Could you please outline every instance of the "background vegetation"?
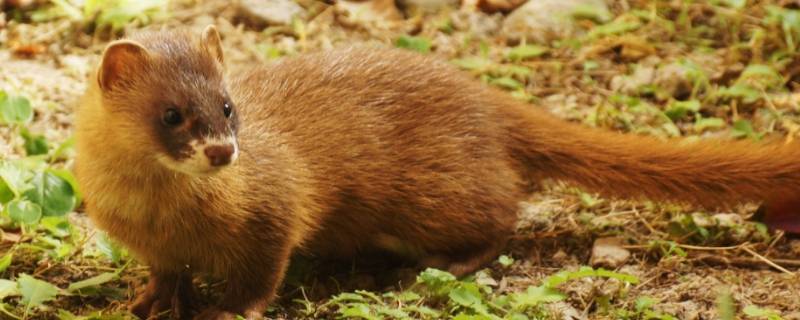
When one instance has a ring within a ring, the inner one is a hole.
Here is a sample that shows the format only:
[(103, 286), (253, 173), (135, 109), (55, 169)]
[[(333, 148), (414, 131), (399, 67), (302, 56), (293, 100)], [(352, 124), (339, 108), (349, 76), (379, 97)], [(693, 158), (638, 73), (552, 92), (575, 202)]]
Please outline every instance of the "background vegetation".
[[(74, 151), (71, 130), (73, 108), (104, 45), (110, 40), (142, 27), (187, 26), (198, 30), (214, 22), (223, 34), (227, 60), (232, 70), (260, 62), (355, 42), (379, 43), (442, 57), (487, 84), (503, 88), (513, 96), (574, 122), (637, 134), (763, 140), (794, 139), (800, 129), (800, 54), (800, 9), (795, 2), (743, 0), (693, 1), (689, 0), (555, 1), (428, 1), (434, 8), (420, 6), (418, 1), (343, 2), (332, 6), (312, 1), (263, 1), (280, 4), (265, 10), (246, 1), (233, 5), (224, 1), (88, 0), (4, 1), (0, 15), (0, 277), (0, 319), (124, 319), (134, 288), (146, 281), (146, 266), (141, 266), (87, 221), (81, 209), (81, 194), (70, 171)], [(513, 245), (493, 265), (463, 280), (438, 270), (387, 270), (380, 263), (356, 261), (351, 265), (334, 266), (303, 258), (296, 259), (279, 302), (266, 313), (272, 318), (634, 319), (800, 319), (800, 240), (769, 230), (759, 222), (755, 203), (727, 212), (711, 212), (681, 205), (603, 199), (553, 181), (520, 205), (520, 221)], [(213, 297), (221, 283), (197, 282), (208, 297)]]

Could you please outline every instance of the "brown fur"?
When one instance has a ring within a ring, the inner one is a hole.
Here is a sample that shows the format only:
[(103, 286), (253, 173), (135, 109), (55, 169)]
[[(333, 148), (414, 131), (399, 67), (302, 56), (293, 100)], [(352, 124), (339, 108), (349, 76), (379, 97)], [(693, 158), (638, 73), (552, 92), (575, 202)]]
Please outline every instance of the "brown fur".
[[(474, 80), (439, 60), (396, 49), (352, 48), (288, 58), (225, 78), (216, 73), (217, 51), (188, 34), (173, 30), (133, 37), (153, 55), (138, 72), (127, 73), (126, 88), (108, 94), (93, 81), (78, 112), (77, 133), (79, 152), (76, 171), (87, 200), (87, 211), (99, 227), (130, 248), (135, 255), (152, 268), (151, 282), (133, 308), (142, 317), (170, 306), (187, 272), (208, 272), (228, 279), (227, 290), (219, 304), (197, 316), (204, 319), (230, 319), (236, 312), (255, 319), (274, 297), (292, 251), (332, 257), (348, 257), (369, 251), (391, 251), (463, 276), (495, 258), (513, 230), (517, 202), (524, 197), (531, 182), (548, 177), (567, 180), (612, 196), (688, 201), (710, 206), (736, 204), (800, 190), (800, 149), (795, 145), (768, 145), (710, 140), (691, 143), (620, 134), (568, 124)], [(239, 161), (203, 178), (175, 172), (158, 163), (154, 155), (165, 152), (152, 122), (153, 100), (190, 93), (201, 98), (209, 93), (195, 88), (227, 88), (239, 114)], [(184, 77), (211, 71), (212, 77)]]

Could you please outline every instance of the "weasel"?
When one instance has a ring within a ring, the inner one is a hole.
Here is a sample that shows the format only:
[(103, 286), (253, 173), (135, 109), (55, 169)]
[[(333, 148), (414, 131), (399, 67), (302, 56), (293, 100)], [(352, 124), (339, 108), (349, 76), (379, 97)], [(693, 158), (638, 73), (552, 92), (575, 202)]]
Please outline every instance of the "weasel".
[(227, 279), (227, 288), (218, 304), (199, 313), (194, 319), (233, 319), (237, 314), (256, 319), (274, 298), (292, 252), (328, 257), (348, 257), (369, 252), (390, 252), (463, 276), (490, 262), (503, 250), (515, 223), (517, 204), (536, 182), (547, 177), (567, 181), (608, 196), (635, 197), (718, 206), (793, 196), (800, 188), (800, 149), (797, 144), (759, 144), (743, 141), (705, 140), (694, 142), (621, 134), (568, 123), (485, 85), (439, 59), (398, 49), (350, 48), (290, 57), (234, 74), (226, 74), (219, 32), (211, 25), (198, 37), (182, 30), (143, 32), (108, 45), (77, 112), (77, 146), (76, 175), (87, 200), (86, 211), (96, 224), (152, 268), (149, 283), (131, 307), (143, 319), (170, 308), (179, 288), (191, 288), (189, 273), (206, 272)]

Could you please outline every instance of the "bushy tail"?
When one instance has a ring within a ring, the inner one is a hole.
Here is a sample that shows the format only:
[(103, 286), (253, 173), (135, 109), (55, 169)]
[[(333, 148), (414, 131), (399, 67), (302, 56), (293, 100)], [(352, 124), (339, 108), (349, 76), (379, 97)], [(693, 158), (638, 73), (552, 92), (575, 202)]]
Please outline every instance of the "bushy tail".
[(509, 125), (511, 154), (527, 167), (534, 178), (552, 178), (574, 182), (593, 191), (618, 197), (689, 202), (712, 208), (747, 202), (759, 202), (796, 196), (800, 191), (800, 143), (760, 143), (748, 141), (726, 141), (710, 139), (691, 141), (677, 139), (665, 140), (637, 135), (616, 133), (565, 122), (546, 113), (521, 104), (509, 104), (503, 110)]

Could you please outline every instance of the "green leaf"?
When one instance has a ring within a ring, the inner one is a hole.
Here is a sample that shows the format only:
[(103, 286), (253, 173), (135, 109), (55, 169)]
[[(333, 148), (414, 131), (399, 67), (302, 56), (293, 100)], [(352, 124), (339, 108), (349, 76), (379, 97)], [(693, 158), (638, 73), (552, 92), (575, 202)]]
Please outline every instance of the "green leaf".
[(698, 132), (702, 132), (708, 129), (718, 129), (724, 127), (725, 123), (723, 119), (713, 117), (711, 118), (702, 118), (698, 117), (695, 122), (694, 126), (694, 130)]
[(84, 8), (84, 19), (90, 19), (96, 17), (95, 21), (98, 29), (109, 27), (114, 31), (119, 30), (135, 21), (139, 21), (146, 23), (165, 14), (166, 10), (167, 1), (163, 0), (119, 0), (117, 1), (98, 1), (89, 9)]
[(717, 312), (721, 320), (732, 320), (736, 319), (736, 314), (734, 301), (729, 291), (726, 290), (718, 296), (716, 300), (717, 306)]
[(669, 117), (672, 121), (676, 121), (684, 117), (690, 113), (690, 112), (695, 113), (700, 110), (701, 106), (700, 102), (697, 100), (688, 100), (686, 101), (674, 101), (669, 105), (668, 109), (664, 112), (667, 117)]
[(418, 37), (403, 35), (398, 38), (395, 42), (395, 46), (399, 48), (403, 48), (422, 53), (426, 53), (430, 52), (431, 48), (431, 44), (430, 40), (422, 37)]
[(64, 169), (60, 169), (50, 168), (48, 171), (58, 177), (69, 183), (73, 190), (75, 195), (75, 205), (81, 204), (82, 199), (82, 194), (80, 191), (77, 180), (72, 172), (68, 170)]
[(66, 217), (67, 216), (47, 216), (49, 217), (44, 217), (39, 221), (39, 225), (44, 228), (53, 235), (57, 237), (62, 238), (71, 235), (71, 225)]
[(621, 15), (622, 19), (617, 19), (609, 23), (602, 25), (597, 26), (591, 30), (589, 32), (587, 36), (592, 39), (606, 36), (620, 34), (625, 33), (636, 30), (642, 26), (642, 24), (637, 18), (630, 16), (622, 16)]
[(0, 177), (0, 204), (5, 204), (14, 199), (15, 195), (8, 185), (2, 177)]
[(482, 302), (483, 298), (477, 285), (473, 283), (464, 283), (449, 292), (448, 296), (451, 300), (459, 305), (473, 309), (478, 310), (485, 310), (485, 305), (484, 307)]
[(42, 208), (38, 205), (27, 200), (15, 200), (7, 203), (6, 209), (10, 218), (15, 222), (26, 225), (31, 225), (37, 223), (40, 219), (42, 215)]
[(642, 312), (651, 308), (658, 302), (653, 297), (644, 296), (636, 299), (635, 304), (637, 312)]
[(51, 161), (61, 159), (67, 159), (74, 152), (74, 148), (75, 142), (74, 136), (71, 136), (63, 142), (57, 147), (53, 153)]
[(558, 302), (567, 299), (565, 295), (556, 289), (544, 286), (535, 287), (531, 286), (526, 291), (513, 294), (513, 303), (514, 307), (521, 310), (526, 308), (538, 306), (542, 303)]
[(27, 198), (36, 203), (42, 207), (44, 216), (58, 216), (63, 215), (71, 211), (76, 204), (76, 198), (74, 190), (69, 182), (54, 174), (48, 171), (36, 172), (32, 180), (34, 187), (24, 194)]
[(506, 255), (501, 255), (498, 259), (498, 261), (502, 266), (507, 267), (511, 266), (514, 262), (514, 259)]
[(24, 145), (26, 152), (28, 156), (47, 154), (49, 150), (49, 146), (46, 138), (42, 135), (34, 135), (29, 132), (25, 127), (20, 132), (20, 133), (24, 140)]
[(518, 81), (512, 78), (508, 77), (501, 77), (499, 78), (495, 78), (491, 79), (489, 83), (500, 87), (506, 89), (515, 90), (519, 90), (524, 88), (524, 85)]
[(784, 80), (780, 73), (771, 67), (766, 65), (756, 64), (752, 64), (747, 66), (738, 79), (737, 83), (749, 84), (757, 88), (768, 89), (779, 87), (784, 84)]
[(468, 314), (461, 312), (452, 318), (452, 320), (492, 320), (492, 318), (486, 315), (476, 315)]
[(485, 58), (477, 57), (466, 57), (468, 58), (457, 59), (451, 60), (451, 63), (463, 69), (471, 71), (480, 72), (485, 72), (492, 68), (494, 64), (492, 61)]
[(404, 291), (397, 295), (397, 300), (404, 302), (410, 302), (417, 301), (422, 298), (420, 295), (412, 291)]
[(31, 121), (33, 117), (33, 110), (28, 99), (18, 96), (8, 96), (1, 100), (0, 101), (0, 122), (10, 124), (25, 124)]
[(29, 171), (16, 164), (5, 161), (0, 161), (0, 178), (4, 183), (5, 187), (13, 193), (15, 197), (28, 190), (31, 186), (27, 181), (32, 175)]
[(747, 137), (756, 140), (760, 140), (764, 134), (757, 133), (753, 128), (751, 122), (745, 119), (741, 119), (734, 122), (733, 127), (732, 134), (734, 138), (742, 138)]
[(611, 19), (611, 14), (605, 6), (606, 5), (599, 5), (594, 2), (587, 2), (584, 4), (579, 4), (572, 10), (571, 15), (573, 19), (587, 19), (602, 23), (607, 21)]
[(436, 295), (442, 295), (448, 291), (452, 284), (456, 282), (456, 277), (448, 272), (432, 268), (428, 268), (420, 273), (417, 277), (416, 282), (424, 284)]
[(723, 4), (724, 2), (726, 5), (735, 9), (742, 9), (746, 6), (747, 2), (747, 0), (723, 0)]
[(19, 295), (19, 292), (18, 287), (16, 282), (5, 279), (0, 279), (0, 300), (1, 300), (6, 297)]
[(67, 291), (74, 293), (86, 288), (91, 287), (95, 287), (110, 281), (114, 280), (119, 276), (115, 273), (107, 272), (98, 275), (81, 281), (75, 282), (69, 285)]
[(49, 301), (55, 298), (60, 292), (59, 288), (45, 281), (36, 279), (26, 274), (21, 274), (17, 280), (19, 291), (22, 296), (22, 301), (27, 307), (38, 306), (45, 302)]
[(758, 307), (754, 305), (747, 305), (743, 310), (744, 314), (750, 317), (765, 318), (769, 320), (778, 320), (782, 318), (778, 312), (770, 309), (765, 309)]
[(379, 318), (371, 314), (371, 310), (367, 304), (359, 303), (355, 303), (353, 304), (348, 304), (348, 307), (344, 309), (339, 311), (340, 315), (341, 315), (347, 318), (359, 318), (364, 319), (375, 320), (379, 319)]
[(335, 296), (330, 300), (333, 302), (363, 302), (367, 300), (362, 295), (354, 293), (345, 292)]
[(2, 274), (10, 265), (12, 261), (13, 256), (13, 252), (8, 252), (1, 258), (0, 259), (0, 274)]
[(585, 208), (592, 208), (603, 202), (602, 199), (597, 198), (591, 194), (584, 192), (580, 192), (579, 194), (579, 198), (582, 204)]
[(117, 263), (120, 261), (125, 254), (123, 249), (111, 239), (103, 232), (99, 232), (95, 238), (95, 244), (99, 252), (109, 258), (112, 262)]
[(510, 76), (517, 77), (526, 77), (530, 75), (532, 71), (528, 68), (523, 66), (513, 65), (498, 65), (495, 69), (497, 74)]
[(729, 99), (739, 99), (746, 104), (751, 104), (755, 102), (760, 99), (761, 93), (757, 90), (748, 85), (740, 83), (737, 83), (732, 86), (728, 87), (722, 87), (716, 91), (716, 96)]
[(507, 59), (516, 62), (521, 61), (540, 56), (548, 52), (549, 48), (539, 45), (532, 45), (522, 45), (515, 47), (510, 50), (506, 56)]

